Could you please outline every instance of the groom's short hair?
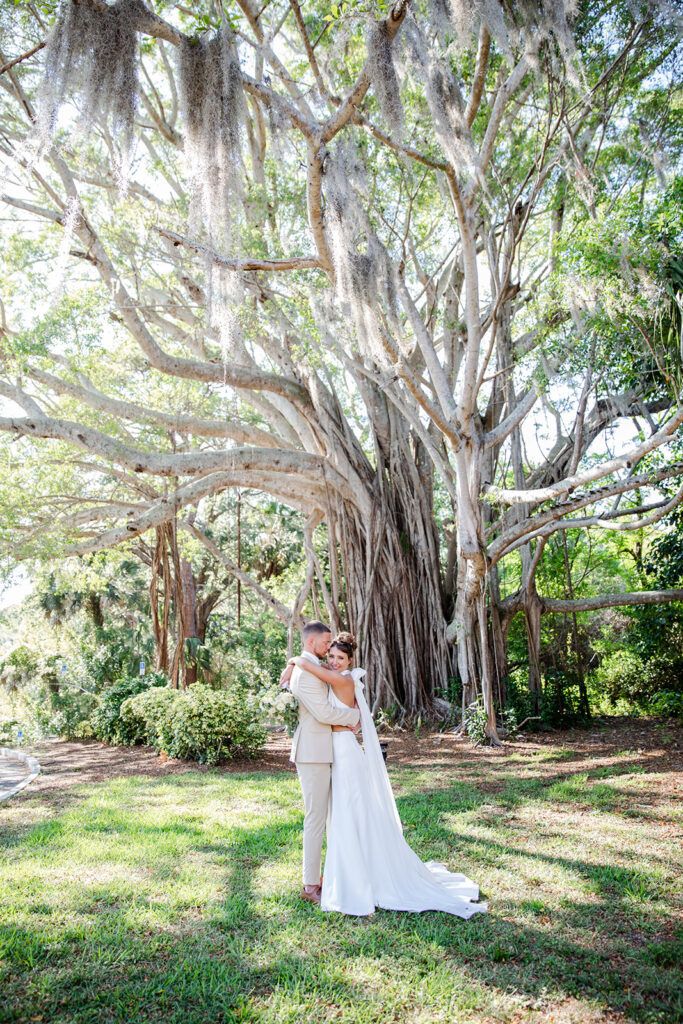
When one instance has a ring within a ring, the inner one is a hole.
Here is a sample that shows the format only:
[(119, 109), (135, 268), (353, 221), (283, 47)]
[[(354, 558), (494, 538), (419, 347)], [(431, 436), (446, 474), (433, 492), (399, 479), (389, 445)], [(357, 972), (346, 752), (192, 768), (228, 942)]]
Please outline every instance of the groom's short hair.
[(330, 627), (321, 621), (313, 621), (308, 623), (303, 627), (302, 634), (304, 640), (308, 639), (310, 636), (331, 633)]

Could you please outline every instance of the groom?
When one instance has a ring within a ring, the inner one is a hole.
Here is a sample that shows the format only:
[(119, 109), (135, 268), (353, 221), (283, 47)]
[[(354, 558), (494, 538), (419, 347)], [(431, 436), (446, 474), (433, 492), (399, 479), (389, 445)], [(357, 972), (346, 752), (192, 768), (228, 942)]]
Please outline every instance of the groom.
[[(304, 799), (303, 874), (302, 899), (319, 905), (321, 896), (321, 868), (322, 846), (326, 823), (331, 784), (331, 765), (333, 757), (332, 725), (357, 727), (360, 716), (357, 708), (344, 709), (335, 707), (329, 702), (329, 686), (309, 672), (295, 666), (289, 685), (299, 704), (299, 723), (293, 738), (290, 760), (295, 763)], [(305, 625), (302, 632), (303, 647), (302, 656), (318, 664), (326, 655), (331, 643), (331, 633), (328, 626), (318, 620)]]

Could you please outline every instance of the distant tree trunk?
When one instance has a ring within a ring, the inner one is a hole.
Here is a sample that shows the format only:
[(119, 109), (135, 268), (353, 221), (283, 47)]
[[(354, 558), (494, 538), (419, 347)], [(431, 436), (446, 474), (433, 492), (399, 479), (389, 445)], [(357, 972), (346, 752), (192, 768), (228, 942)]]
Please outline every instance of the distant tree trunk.
[(181, 662), (183, 669), (183, 686), (187, 687), (197, 681), (197, 668), (196, 659), (188, 656), (186, 648), (187, 641), (199, 641), (197, 625), (197, 591), (191, 563), (182, 557), (178, 559), (178, 597), (180, 612), (178, 619), (179, 625), (177, 643), (183, 647), (183, 652)]
[(102, 610), (100, 595), (93, 591), (89, 591), (86, 601), (86, 606), (95, 626), (100, 629), (104, 626), (104, 616)]
[[(576, 660), (577, 677), (579, 689), (581, 710), (584, 717), (590, 718), (590, 707), (583, 669), (583, 661), (580, 647), (578, 625), (576, 611), (572, 610), (571, 614), (572, 622), (572, 633), (574, 652)], [(568, 555), (566, 533), (562, 532), (563, 551), (566, 574), (568, 596), (570, 600), (574, 600), (574, 592), (571, 574), (571, 568)]]
[(541, 648), (541, 633), (542, 605), (532, 581), (528, 587), (523, 604), (527, 636), (529, 671), (529, 689), (531, 694), (534, 713), (538, 713), (540, 706), (541, 695), (543, 691), (540, 656)]
[[(150, 590), (149, 588), (151, 616), (155, 651), (155, 671), (168, 674), (168, 633), (171, 587), (167, 547), (168, 523), (157, 527), (155, 531), (155, 544), (152, 556)], [(163, 609), (160, 622), (159, 601), (159, 580), (162, 584), (162, 593)]]
[(495, 688), (494, 695), (497, 706), (502, 711), (507, 702), (507, 688), (506, 681), (508, 673), (507, 640), (507, 627), (500, 614), (500, 596), (498, 586), (497, 574), (495, 571), (489, 574), (489, 584), (492, 590), (490, 608), (490, 633), (494, 670)]
[(492, 744), (500, 744), (497, 731), (494, 696), (494, 685), (496, 660), (492, 651), (486, 591), (488, 570), (486, 554), (485, 529), (485, 517), (479, 497), (482, 485), (483, 454), (480, 443), (474, 439), (462, 445), (456, 456), (458, 521), (456, 525), (458, 549), (457, 554), (456, 600), (453, 619), (449, 626), (449, 635), (456, 644), (458, 670), (462, 685), (462, 712), (480, 696), (487, 716), (486, 734)]

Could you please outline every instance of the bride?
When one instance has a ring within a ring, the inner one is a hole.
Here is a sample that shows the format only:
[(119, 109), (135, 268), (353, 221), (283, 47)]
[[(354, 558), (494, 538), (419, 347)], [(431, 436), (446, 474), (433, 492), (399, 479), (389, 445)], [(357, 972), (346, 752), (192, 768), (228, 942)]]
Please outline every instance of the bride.
[(322, 884), (321, 909), (357, 916), (372, 914), (376, 908), (407, 911), (440, 910), (465, 918), (488, 910), (485, 904), (473, 902), (479, 898), (478, 886), (464, 875), (451, 873), (438, 862), (423, 863), (406, 842), (371, 714), (363, 692), (364, 669), (351, 667), (356, 644), (353, 634), (342, 632), (334, 639), (329, 649), (327, 666), (302, 658), (292, 658), (289, 663), (303, 668), (331, 686), (330, 702), (340, 707), (354, 707), (354, 700), (360, 709), (363, 743), (361, 747), (353, 731), (344, 726), (333, 726), (333, 755), (331, 796), (327, 827), (327, 851)]

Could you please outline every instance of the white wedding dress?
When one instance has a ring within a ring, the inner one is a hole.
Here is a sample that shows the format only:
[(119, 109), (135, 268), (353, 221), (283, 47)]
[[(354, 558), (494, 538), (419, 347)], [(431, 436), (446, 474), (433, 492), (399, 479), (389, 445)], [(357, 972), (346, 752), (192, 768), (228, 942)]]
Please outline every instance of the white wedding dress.
[[(423, 863), (406, 842), (371, 714), (364, 696), (362, 680), (364, 669), (354, 669), (351, 673), (360, 710), (364, 749), (351, 731), (333, 732), (332, 786), (327, 826), (327, 848), (321, 896), (321, 910), (361, 916), (373, 913), (376, 908), (417, 912), (437, 909), (464, 918), (488, 910), (485, 904), (473, 902), (479, 898), (478, 886), (464, 875), (451, 873), (441, 864), (434, 862)], [(330, 699), (336, 706), (345, 707), (331, 691)]]

